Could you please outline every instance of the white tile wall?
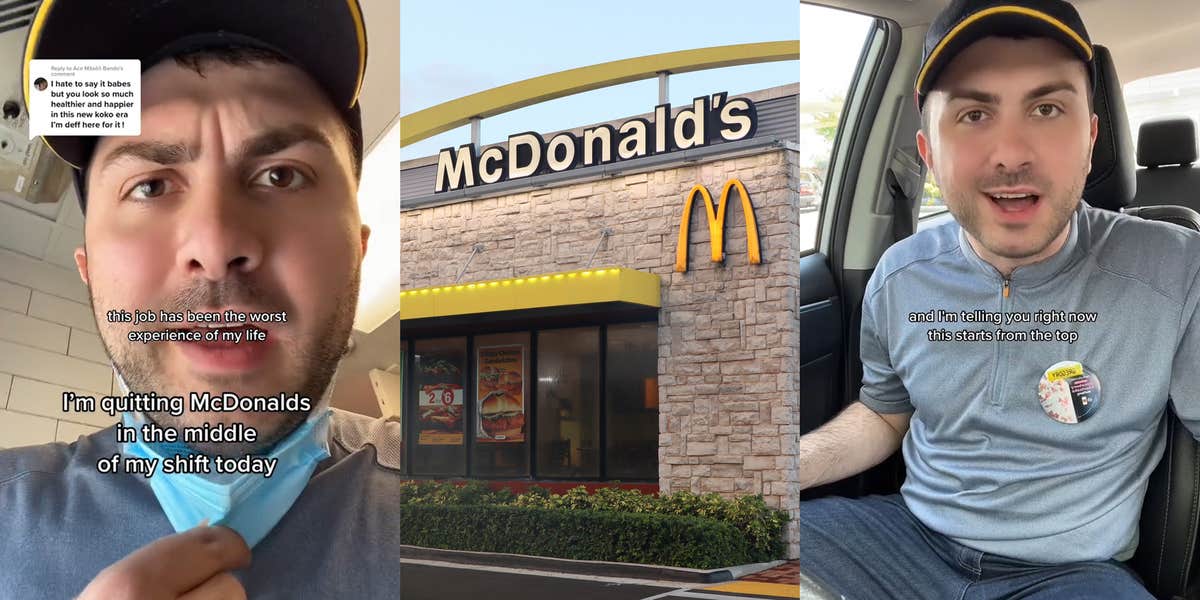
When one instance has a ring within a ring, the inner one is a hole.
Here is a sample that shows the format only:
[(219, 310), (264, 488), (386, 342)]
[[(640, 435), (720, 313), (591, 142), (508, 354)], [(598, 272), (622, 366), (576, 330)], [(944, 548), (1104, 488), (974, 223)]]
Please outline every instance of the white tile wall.
[(57, 421), (53, 419), (7, 410), (0, 410), (0, 448), (7, 448), (30, 445), (35, 445), (55, 441)]
[(49, 242), (53, 228), (52, 222), (45, 218), (17, 208), (8, 204), (0, 203), (0, 222), (5, 223), (3, 230), (4, 238), (4, 246), (34, 257), (42, 257)]
[(74, 250), (82, 245), (82, 231), (72, 228), (58, 225), (54, 225), (49, 237), (48, 243), (45, 250), (45, 260), (53, 264), (72, 270), (77, 270), (74, 258)]
[(67, 354), (70, 329), (64, 326), (32, 317), (19, 313), (0, 309), (0, 339), (63, 354)]
[(110, 364), (110, 360), (97, 334), (90, 333), (77, 329), (72, 328), (70, 335), (69, 355), (75, 357), (93, 361), (106, 365)]
[(0, 280), (0, 309), (8, 310), (24, 314), (27, 312), (32, 290), (26, 287), (13, 284)]
[(95, 319), (87, 299), (80, 303), (34, 290), (32, 294), (28, 315), (92, 332), (97, 332)]
[[(104, 391), (88, 390), (40, 382), (14, 376), (11, 389), (8, 409), (34, 415), (50, 417), (59, 420), (100, 427), (105, 427), (118, 421), (115, 417), (111, 417), (100, 411), (100, 398), (109, 393)], [(78, 396), (93, 397), (95, 406), (94, 412), (84, 412), (73, 410), (63, 412), (63, 392), (70, 392)]]
[(25, 376), (30, 379), (70, 387), (103, 391), (110, 380), (110, 369), (97, 363), (6, 341), (0, 340), (0, 372)]
[(85, 304), (89, 302), (87, 290), (80, 279), (77, 270), (60, 267), (5, 249), (0, 249), (0, 279), (15, 284)]
[(85, 436), (100, 430), (100, 428), (92, 427), (63, 421), (59, 421), (58, 423), (55, 441), (70, 443), (75, 441), (81, 436)]
[(82, 231), (84, 227), (84, 220), (81, 211), (79, 207), (78, 198), (74, 185), (69, 185), (63, 196), (63, 205), (60, 211), (58, 222), (62, 224)]
[(0, 373), (0, 409), (6, 408), (10, 389), (13, 377), (11, 375)]
[(98, 338), (85, 287), (75, 271), (0, 247), (0, 449), (60, 441), (69, 442), (114, 423), (117, 419), (100, 413), (63, 413), (62, 396), (64, 391), (98, 397), (112, 393), (114, 386), (112, 370)]

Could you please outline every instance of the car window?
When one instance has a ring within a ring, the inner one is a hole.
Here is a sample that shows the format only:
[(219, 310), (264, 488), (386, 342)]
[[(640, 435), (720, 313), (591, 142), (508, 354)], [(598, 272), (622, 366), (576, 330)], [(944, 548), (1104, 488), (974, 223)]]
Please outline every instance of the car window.
[(1136, 144), (1140, 126), (1147, 121), (1165, 117), (1187, 117), (1200, 123), (1200, 69), (1191, 69), (1135, 80), (1125, 85), (1123, 90), (1130, 127)]
[(796, 176), (799, 188), (800, 250), (804, 252), (816, 248), (820, 221), (824, 211), (825, 183), (848, 89), (857, 70), (857, 65), (872, 19), (863, 15), (822, 7), (801, 5), (800, 109), (800, 165)]
[(943, 200), (942, 194), (931, 170), (927, 170), (920, 205), (919, 218), (923, 219), (941, 214), (948, 210)]

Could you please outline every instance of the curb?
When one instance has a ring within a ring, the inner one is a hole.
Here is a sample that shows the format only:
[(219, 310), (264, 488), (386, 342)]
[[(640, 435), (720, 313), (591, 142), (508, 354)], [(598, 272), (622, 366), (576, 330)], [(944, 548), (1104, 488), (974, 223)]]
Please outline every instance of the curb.
[(629, 563), (577, 560), (526, 555), (439, 549), (400, 545), (400, 558), (440, 561), (467, 565), (503, 567), (557, 572), (582, 575), (633, 578), (702, 584), (727, 582), (784, 564), (783, 560), (735, 566), (708, 570)]

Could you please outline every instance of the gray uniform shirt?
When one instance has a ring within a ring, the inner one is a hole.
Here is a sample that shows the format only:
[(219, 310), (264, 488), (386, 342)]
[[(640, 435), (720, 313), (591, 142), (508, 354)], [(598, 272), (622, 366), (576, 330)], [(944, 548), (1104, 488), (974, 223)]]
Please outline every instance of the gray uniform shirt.
[[(79, 594), (100, 571), (154, 540), (174, 533), (144, 477), (129, 474), (109, 475), (97, 473), (96, 462), (119, 451), (113, 426), (69, 444), (59, 443), (0, 451), (0, 557), (0, 599), (67, 599)], [(342, 598), (391, 599), (399, 597), (399, 470), (391, 468), (391, 460), (399, 457), (399, 423), (373, 419), (335, 410), (330, 429), (330, 458), (322, 462), (301, 496), (272, 532), (253, 549), (253, 564), (237, 574), (252, 599), (311, 599)]]
[[(1200, 282), (1200, 234), (1180, 227), (1098, 210), (1082, 202), (1071, 218), (1070, 238), (1061, 250), (1046, 260), (1014, 270), (1007, 284), (1000, 274), (973, 251), (957, 222), (914, 234), (886, 251), (871, 279), (863, 303), (861, 350), (864, 372), (860, 401), (882, 414), (915, 411), (902, 447), (908, 475), (901, 492), (910, 510), (930, 528), (978, 550), (1034, 562), (1051, 563), (1128, 558), (1136, 548), (1138, 520), (1149, 476), (1163, 453), (1167, 398), (1193, 434), (1200, 430)], [(1075, 424), (1051, 419), (1041, 402), (1038, 386), (1048, 368), (1062, 361), (1078, 361), (1100, 381), (1091, 415)], [(1011, 332), (1076, 332), (1077, 341), (956, 341), (999, 329)], [(1035, 322), (1038, 310), (1096, 314), (1095, 322), (1046, 324)], [(930, 312), (954, 313), (958, 321), (921, 322)], [(951, 341), (930, 341), (930, 329), (950, 331)], [(1021, 312), (1031, 315), (1031, 322), (1002, 322)]]

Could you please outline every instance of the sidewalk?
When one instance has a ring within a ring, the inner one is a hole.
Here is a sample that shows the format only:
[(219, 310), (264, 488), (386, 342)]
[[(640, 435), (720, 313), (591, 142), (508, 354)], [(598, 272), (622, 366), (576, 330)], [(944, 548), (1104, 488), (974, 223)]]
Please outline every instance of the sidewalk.
[(735, 581), (704, 587), (703, 591), (751, 595), (771, 598), (778, 597), (795, 599), (800, 597), (800, 577), (799, 560), (787, 562), (780, 566), (743, 577)]

